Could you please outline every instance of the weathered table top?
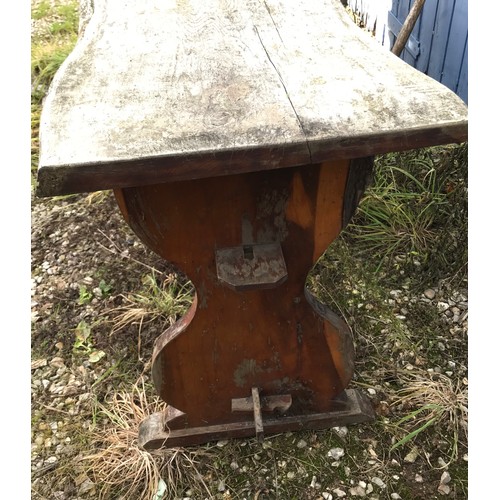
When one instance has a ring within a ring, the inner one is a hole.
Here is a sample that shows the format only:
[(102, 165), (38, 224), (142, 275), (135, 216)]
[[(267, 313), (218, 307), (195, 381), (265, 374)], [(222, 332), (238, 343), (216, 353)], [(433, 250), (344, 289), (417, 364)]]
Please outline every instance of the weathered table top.
[(467, 139), (467, 107), (454, 93), (401, 61), (352, 23), (339, 0), (209, 0), (94, 0), (94, 13), (82, 37), (57, 74), (44, 106), (41, 123), (41, 146), (38, 195), (47, 196), (213, 176), (314, 163), (328, 159), (349, 158), (462, 141)]

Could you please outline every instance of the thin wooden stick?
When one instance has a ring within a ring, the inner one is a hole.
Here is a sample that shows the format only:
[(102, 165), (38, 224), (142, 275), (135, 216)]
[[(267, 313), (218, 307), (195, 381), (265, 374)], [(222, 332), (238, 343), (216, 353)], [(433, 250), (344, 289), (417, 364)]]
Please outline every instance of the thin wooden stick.
[(425, 3), (425, 0), (415, 0), (415, 1), (403, 25), (401, 30), (398, 35), (394, 45), (392, 51), (395, 55), (399, 56), (404, 48)]

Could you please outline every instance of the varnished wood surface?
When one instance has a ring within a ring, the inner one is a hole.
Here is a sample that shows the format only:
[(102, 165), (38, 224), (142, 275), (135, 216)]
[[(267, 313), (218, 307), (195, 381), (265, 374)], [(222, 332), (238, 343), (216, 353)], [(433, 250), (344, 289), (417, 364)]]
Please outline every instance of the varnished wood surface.
[[(208, 442), (223, 439), (249, 437), (255, 436), (255, 422), (250, 419), (219, 425), (170, 429), (166, 430), (164, 426), (165, 420), (165, 415), (161, 413), (153, 413), (142, 422), (139, 428), (138, 445), (148, 450), (156, 450), (160, 448), (194, 446)], [(375, 413), (367, 396), (358, 391), (347, 389), (344, 398), (334, 403), (332, 411), (328, 412), (289, 416), (278, 416), (264, 417), (262, 424), (264, 434), (268, 435), (290, 431), (322, 429), (365, 422), (375, 419)]]
[(94, 0), (95, 11), (79, 42), (56, 76), (45, 103), (41, 121), (41, 145), (38, 194), (43, 196), (217, 176), (315, 163), (324, 160), (362, 157), (380, 153), (462, 141), (467, 139), (467, 109), (463, 102), (445, 87), (404, 63), (379, 45), (351, 22), (338, 0), (151, 0), (143, 3), (129, 0)]
[[(343, 202), (350, 162), (344, 160), (311, 166), (308, 170), (298, 167), (214, 178), (121, 189), (116, 190), (120, 206), (131, 227), (147, 246), (186, 273), (196, 288), (196, 298), (188, 313), (156, 340), (152, 364), (152, 374), (157, 392), (168, 404), (185, 413), (181, 424), (200, 426), (232, 422), (247, 418), (231, 411), (232, 400), (250, 396), (254, 387), (258, 388), (262, 398), (277, 395), (292, 395), (290, 414), (331, 411), (334, 398), (347, 387), (354, 370), (354, 351), (350, 332), (346, 324), (304, 289), (307, 274), (342, 228)], [(216, 253), (218, 249), (273, 243), (281, 245), (288, 273), (286, 280), (269, 289), (253, 289), (238, 291), (224, 284), (217, 278)]]

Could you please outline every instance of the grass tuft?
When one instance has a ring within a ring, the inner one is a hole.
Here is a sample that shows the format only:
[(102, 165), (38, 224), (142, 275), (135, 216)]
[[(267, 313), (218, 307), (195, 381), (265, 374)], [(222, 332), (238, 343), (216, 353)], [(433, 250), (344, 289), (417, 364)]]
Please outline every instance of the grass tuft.
[(446, 429), (448, 434), (451, 438), (450, 444), (449, 463), (457, 458), (458, 448), (458, 443), (462, 436), (466, 441), (468, 432), (468, 390), (463, 380), (456, 381), (445, 375), (438, 373), (429, 374), (421, 371), (409, 372), (402, 376), (404, 387), (397, 392), (392, 406), (411, 410), (408, 414), (399, 420), (395, 425), (399, 432), (405, 434), (391, 447), (392, 451), (408, 443), (430, 426), (438, 426), (442, 429)]
[(172, 273), (163, 278), (158, 278), (157, 273), (152, 272), (143, 276), (142, 281), (143, 285), (142, 290), (122, 296), (123, 304), (110, 312), (114, 312), (112, 334), (116, 333), (131, 325), (139, 325), (139, 333), (143, 324), (163, 319), (166, 324), (171, 325), (181, 316), (185, 313), (192, 302), (193, 288), (190, 282), (181, 282), (178, 276)]
[(370, 255), (370, 259), (376, 262), (376, 271), (389, 268), (397, 261), (401, 266), (418, 265), (421, 273), (433, 274), (444, 271), (456, 273), (467, 266), (467, 144), (459, 146), (451, 146), (428, 148), (401, 153), (388, 154), (377, 158), (375, 172), (374, 185), (368, 189), (358, 208), (357, 214), (343, 235), (352, 243), (353, 250), (359, 255)]
[(82, 458), (87, 475), (99, 488), (99, 498), (117, 498), (139, 500), (150, 500), (162, 487), (166, 490), (160, 498), (172, 498), (178, 494), (177, 485), (191, 482), (210, 496), (208, 488), (198, 467), (198, 460), (208, 454), (206, 450), (190, 452), (180, 448), (174, 448), (153, 453), (149, 453), (138, 446), (137, 438), (139, 424), (152, 413), (165, 410), (166, 406), (158, 397), (148, 397), (149, 390), (141, 378), (132, 388), (130, 392), (115, 392), (103, 402), (96, 402), (96, 411), (98, 422), (91, 434), (91, 439), (97, 451)]

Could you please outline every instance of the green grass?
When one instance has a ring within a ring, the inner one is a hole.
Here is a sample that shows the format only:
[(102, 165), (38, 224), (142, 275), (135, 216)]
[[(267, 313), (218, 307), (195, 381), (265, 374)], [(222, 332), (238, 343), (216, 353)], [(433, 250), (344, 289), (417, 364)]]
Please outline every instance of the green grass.
[(384, 155), (376, 159), (374, 184), (367, 191), (353, 220), (343, 235), (351, 244), (353, 251), (360, 255), (370, 256), (370, 263), (375, 264), (374, 272), (411, 269), (417, 267), (423, 278), (444, 272), (452, 276), (467, 267), (467, 144), (457, 146), (445, 146)]
[(73, 49), (77, 40), (78, 32), (78, 1), (73, 1), (62, 3), (56, 3), (54, 7), (47, 1), (42, 1), (33, 7), (31, 13), (32, 19), (39, 22), (41, 27), (31, 39), (31, 163), (32, 185), (35, 185), (36, 171), (38, 166), (39, 150), (39, 130), (42, 101), (56, 72)]

